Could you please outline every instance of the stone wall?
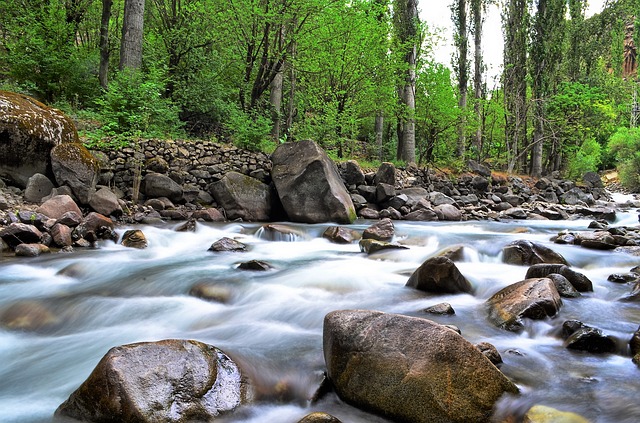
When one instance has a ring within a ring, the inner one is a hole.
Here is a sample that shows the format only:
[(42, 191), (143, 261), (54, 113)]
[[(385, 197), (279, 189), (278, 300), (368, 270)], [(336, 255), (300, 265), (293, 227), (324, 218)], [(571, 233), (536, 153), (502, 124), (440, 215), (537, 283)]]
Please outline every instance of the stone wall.
[(235, 171), (268, 183), (270, 179), (271, 162), (267, 154), (260, 152), (252, 152), (229, 145), (223, 145), (203, 140), (142, 140), (136, 146), (123, 148), (116, 151), (93, 151), (101, 164), (101, 174), (100, 183), (120, 190), (130, 199), (137, 179), (152, 171), (164, 174), (188, 189), (208, 192), (208, 185), (221, 179), (228, 171)]

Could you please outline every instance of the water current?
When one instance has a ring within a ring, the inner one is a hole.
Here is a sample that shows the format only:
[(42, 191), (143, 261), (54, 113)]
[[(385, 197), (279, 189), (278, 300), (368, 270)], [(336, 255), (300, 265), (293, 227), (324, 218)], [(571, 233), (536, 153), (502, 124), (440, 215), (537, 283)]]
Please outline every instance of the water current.
[[(387, 422), (383, 419), (351, 407), (330, 394), (312, 405), (308, 400), (317, 388), (324, 369), (322, 349), (322, 321), (327, 312), (339, 309), (370, 309), (423, 317), (459, 327), (464, 337), (472, 343), (487, 341), (498, 347), (504, 361), (501, 370), (521, 387), (522, 395), (502, 401), (499, 408), (526, 408), (536, 403), (578, 413), (594, 422), (640, 422), (640, 370), (631, 362), (627, 342), (640, 323), (640, 304), (616, 301), (631, 290), (631, 285), (607, 282), (609, 274), (628, 272), (640, 259), (628, 254), (590, 250), (574, 246), (552, 244), (548, 239), (560, 230), (586, 230), (590, 220), (437, 223), (395, 222), (396, 241), (410, 248), (367, 256), (354, 244), (338, 246), (320, 237), (328, 225), (284, 224), (299, 231), (299, 235), (267, 240), (259, 224), (241, 223), (198, 224), (195, 232), (176, 232), (170, 223), (163, 227), (141, 226), (149, 242), (148, 249), (139, 250), (104, 241), (97, 248), (31, 258), (0, 257), (0, 314), (13, 306), (44, 307), (52, 314), (47, 324), (32, 330), (14, 330), (0, 326), (0, 423), (52, 423), (54, 410), (80, 385), (111, 346), (172, 338), (194, 339), (217, 346), (241, 363), (261, 390), (265, 401), (242, 408), (222, 422), (294, 422), (313, 410), (329, 412), (346, 423)], [(594, 282), (594, 291), (576, 299), (566, 299), (558, 317), (529, 323), (521, 334), (497, 329), (487, 320), (484, 302), (499, 289), (523, 279), (528, 267), (502, 264), (501, 247), (517, 239), (535, 240), (562, 254), (576, 270), (588, 276)], [(409, 276), (422, 262), (444, 248), (459, 244), (465, 245), (465, 259), (456, 265), (476, 289), (473, 295), (429, 295), (404, 286)], [(618, 353), (597, 355), (565, 349), (558, 333), (564, 320), (577, 319), (619, 339)], [(213, 253), (206, 250), (213, 242), (227, 235), (250, 246), (247, 253)], [(196, 283), (215, 286), (228, 297), (226, 302), (205, 301), (188, 294)], [(455, 316), (425, 315), (423, 308), (445, 301), (453, 305)], [(265, 272), (238, 270), (238, 263), (255, 259), (268, 262), (273, 268)], [(637, 225), (636, 212), (619, 213), (616, 225)], [(349, 227), (362, 231), (373, 222), (359, 221)]]

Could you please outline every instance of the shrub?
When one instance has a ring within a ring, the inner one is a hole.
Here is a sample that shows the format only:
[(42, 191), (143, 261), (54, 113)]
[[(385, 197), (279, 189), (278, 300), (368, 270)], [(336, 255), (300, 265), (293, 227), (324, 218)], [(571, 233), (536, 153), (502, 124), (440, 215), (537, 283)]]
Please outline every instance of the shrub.
[(640, 190), (640, 128), (631, 128), (620, 127), (610, 138), (608, 144), (608, 149), (614, 156), (617, 161), (617, 167), (619, 174), (621, 183), (627, 188), (634, 191)]
[(587, 138), (576, 152), (574, 157), (569, 162), (567, 168), (567, 177), (571, 179), (579, 179), (587, 172), (592, 171), (596, 171), (601, 162), (602, 154), (602, 147), (594, 138)]

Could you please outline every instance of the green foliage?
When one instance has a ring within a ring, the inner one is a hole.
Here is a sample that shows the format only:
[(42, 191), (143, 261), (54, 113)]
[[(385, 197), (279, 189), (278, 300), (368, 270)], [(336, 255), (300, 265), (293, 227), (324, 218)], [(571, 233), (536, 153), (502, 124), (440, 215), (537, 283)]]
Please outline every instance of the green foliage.
[(181, 134), (181, 125), (178, 115), (178, 110), (171, 100), (163, 97), (165, 88), (161, 72), (153, 71), (148, 74), (131, 69), (127, 69), (117, 74), (115, 78), (109, 83), (109, 90), (95, 101), (97, 108), (96, 113), (102, 123), (99, 132), (104, 136), (113, 136), (118, 135), (138, 137), (171, 137)]
[(239, 109), (235, 109), (230, 113), (228, 129), (231, 134), (232, 139), (235, 145), (242, 148), (252, 150), (268, 150), (272, 149), (270, 137), (271, 119), (256, 113), (246, 113)]
[(591, 138), (584, 141), (573, 156), (568, 161), (568, 165), (566, 175), (568, 178), (576, 180), (582, 177), (586, 172), (597, 171), (599, 164), (600, 166), (602, 155), (602, 147), (595, 139)]
[(608, 144), (608, 148), (617, 160), (617, 167), (621, 183), (627, 188), (637, 192), (640, 188), (640, 128), (632, 128), (620, 127), (610, 138)]

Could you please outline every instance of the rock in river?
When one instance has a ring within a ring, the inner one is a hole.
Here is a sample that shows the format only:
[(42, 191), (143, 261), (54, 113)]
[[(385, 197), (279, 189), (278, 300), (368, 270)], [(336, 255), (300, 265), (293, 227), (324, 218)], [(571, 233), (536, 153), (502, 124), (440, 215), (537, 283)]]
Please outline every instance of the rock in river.
[(324, 353), (328, 376), (341, 399), (350, 404), (385, 416), (393, 420), (419, 423), (438, 422), (487, 422), (494, 404), (504, 393), (518, 393), (518, 388), (501, 373), (479, 350), (454, 331), (431, 320), (367, 310), (341, 310), (332, 312), (325, 316), (323, 333)]
[(85, 382), (57, 409), (56, 415), (91, 422), (174, 422), (209, 421), (222, 414), (233, 410), (251, 399), (251, 387), (235, 362), (222, 351), (210, 345), (191, 340), (163, 340), (165, 341), (136, 343), (112, 348), (102, 359)]

